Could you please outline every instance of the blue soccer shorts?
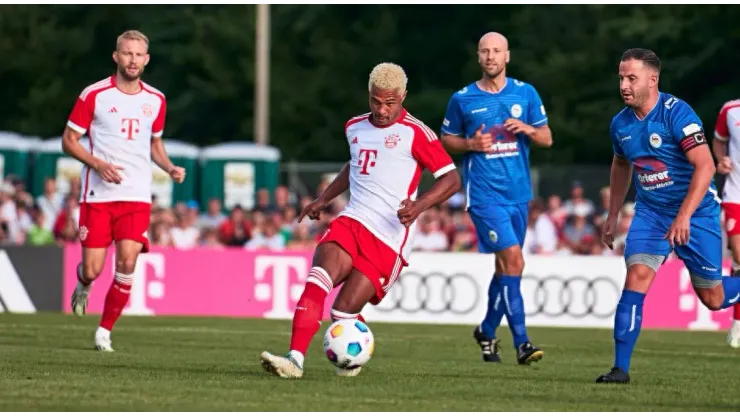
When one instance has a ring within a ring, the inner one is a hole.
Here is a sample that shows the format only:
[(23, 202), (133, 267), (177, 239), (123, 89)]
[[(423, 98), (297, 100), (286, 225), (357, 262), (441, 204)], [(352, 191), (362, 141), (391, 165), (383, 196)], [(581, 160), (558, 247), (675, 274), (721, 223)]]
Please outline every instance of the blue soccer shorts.
[(485, 207), (470, 207), (469, 213), (475, 227), (478, 241), (478, 248), (480, 253), (495, 253), (516, 245), (522, 246), (526, 235), (528, 216), (528, 202), (514, 205), (493, 205)]
[[(719, 215), (713, 216), (692, 217), (690, 221), (690, 236), (689, 243), (685, 245), (676, 245), (673, 249), (691, 273), (712, 280), (720, 280), (722, 276), (722, 239)], [(624, 257), (626, 259), (635, 254), (647, 254), (663, 256), (668, 256), (672, 250), (669, 241), (664, 238), (675, 217), (659, 214), (650, 209), (637, 209), (627, 235)]]

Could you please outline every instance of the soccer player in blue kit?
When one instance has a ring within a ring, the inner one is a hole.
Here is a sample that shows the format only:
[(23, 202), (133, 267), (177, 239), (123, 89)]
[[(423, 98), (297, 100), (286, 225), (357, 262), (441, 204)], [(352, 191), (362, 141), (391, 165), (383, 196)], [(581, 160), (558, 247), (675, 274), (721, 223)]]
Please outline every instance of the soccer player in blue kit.
[(524, 261), (521, 248), (527, 230), (528, 204), (532, 197), (529, 163), (530, 142), (543, 147), (552, 146), (552, 138), (543, 104), (535, 88), (528, 84), (506, 76), (506, 66), (510, 58), (507, 39), (499, 33), (487, 33), (480, 40), (478, 46), (478, 59), (483, 75), (481, 79), (461, 89), (450, 98), (441, 130), (443, 143), (449, 152), (464, 153), (463, 174), (467, 209), (475, 225), (480, 253), (495, 253), (496, 270), (489, 287), (488, 311), (481, 325), (475, 328), (474, 337), (481, 349), (483, 360), (489, 362), (501, 362), (496, 330), (505, 314), (512, 334), (518, 362), (523, 365), (543, 358), (543, 352), (529, 341), (526, 330), (524, 305), (520, 289)]
[(720, 310), (731, 306), (740, 300), (740, 279), (722, 275), (722, 240), (720, 224), (720, 200), (713, 182), (715, 165), (705, 137), (701, 120), (686, 102), (658, 90), (661, 62), (654, 52), (644, 49), (628, 49), (622, 56), (619, 66), (619, 89), (626, 107), (612, 119), (610, 130), (614, 153), (610, 180), (611, 200), (603, 237), (604, 243), (612, 249), (619, 211), (628, 191), (633, 169), (637, 195), (635, 213), (627, 236), (624, 256), (627, 268), (625, 285), (616, 310), (614, 326), (615, 360), (613, 369), (597, 378), (596, 383), (629, 383), (630, 359), (640, 331), (644, 298), (658, 270), (672, 250), (682, 259), (690, 274), (695, 293), (704, 305), (711, 310)]

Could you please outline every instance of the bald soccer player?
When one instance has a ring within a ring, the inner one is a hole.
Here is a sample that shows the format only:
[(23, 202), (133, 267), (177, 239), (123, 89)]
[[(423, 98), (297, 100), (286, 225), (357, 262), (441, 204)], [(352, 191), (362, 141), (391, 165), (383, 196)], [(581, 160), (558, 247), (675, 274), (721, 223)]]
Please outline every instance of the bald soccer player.
[(529, 163), (530, 142), (542, 147), (552, 146), (552, 136), (543, 104), (533, 85), (506, 76), (506, 66), (510, 59), (507, 39), (499, 33), (487, 33), (479, 41), (477, 53), (483, 78), (457, 91), (450, 99), (441, 130), (443, 143), (449, 152), (464, 153), (463, 172), (463, 183), (466, 194), (466, 207), (475, 225), (480, 253), (495, 253), (496, 270), (489, 287), (488, 311), (481, 325), (475, 328), (474, 336), (482, 351), (484, 362), (500, 362), (499, 341), (496, 337), (496, 330), (505, 314), (513, 336), (518, 362), (526, 365), (543, 357), (543, 351), (531, 344), (526, 332), (524, 307), (520, 289), (524, 261), (521, 249), (527, 228), (528, 204), (532, 197)]

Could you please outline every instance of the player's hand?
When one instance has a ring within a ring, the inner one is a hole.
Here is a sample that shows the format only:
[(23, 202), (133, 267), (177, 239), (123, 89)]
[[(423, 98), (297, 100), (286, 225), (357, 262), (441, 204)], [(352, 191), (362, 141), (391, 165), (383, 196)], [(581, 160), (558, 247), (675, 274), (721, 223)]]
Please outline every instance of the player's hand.
[(184, 167), (174, 166), (168, 173), (173, 180), (179, 184), (183, 183), (184, 180), (186, 175), (186, 171)]
[(717, 172), (720, 174), (725, 175), (729, 174), (732, 169), (732, 162), (730, 157), (728, 156), (724, 156), (724, 157), (720, 159), (717, 165)]
[(677, 216), (671, 225), (664, 237), (668, 240), (672, 248), (676, 245), (684, 245), (688, 244), (690, 237), (690, 217)]
[(514, 118), (509, 118), (504, 122), (504, 126), (506, 130), (515, 134), (523, 133), (528, 136), (532, 136), (534, 134), (535, 128), (525, 123), (518, 119)]
[(491, 149), (493, 141), (491, 133), (482, 133), (485, 125), (481, 125), (476, 131), (471, 140), (471, 151), (480, 152), (489, 152)]
[(615, 237), (618, 216), (608, 215), (607, 219), (603, 226), (602, 241), (609, 249), (614, 250), (613, 244)]
[(397, 215), (400, 221), (404, 226), (408, 228), (417, 218), (421, 214), (422, 210), (419, 204), (415, 201), (411, 201), (410, 199), (407, 199), (403, 201), (402, 200), (400, 208), (397, 212)]
[(321, 213), (326, 207), (329, 204), (320, 198), (318, 198), (310, 203), (304, 207), (298, 217), (298, 222), (299, 224), (306, 215), (312, 220), (316, 220), (320, 219)]
[(106, 162), (101, 161), (95, 168), (100, 177), (106, 182), (118, 184), (122, 183), (122, 177), (119, 172), (125, 169), (121, 166)]

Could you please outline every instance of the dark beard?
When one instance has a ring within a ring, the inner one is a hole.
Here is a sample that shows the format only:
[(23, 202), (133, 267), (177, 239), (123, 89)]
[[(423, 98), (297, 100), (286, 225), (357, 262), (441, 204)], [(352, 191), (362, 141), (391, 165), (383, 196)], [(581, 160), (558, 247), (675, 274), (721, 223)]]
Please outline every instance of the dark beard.
[(505, 68), (503, 68), (495, 72), (490, 73), (485, 71), (483, 72), (487, 75), (486, 76), (492, 79), (495, 78), (504, 71)]
[(119, 67), (118, 70), (118, 74), (120, 75), (126, 80), (131, 82), (136, 81), (140, 78), (143, 72), (143, 69), (139, 71), (137, 75), (133, 77), (127, 74), (126, 69), (127, 68), (123, 68)]

